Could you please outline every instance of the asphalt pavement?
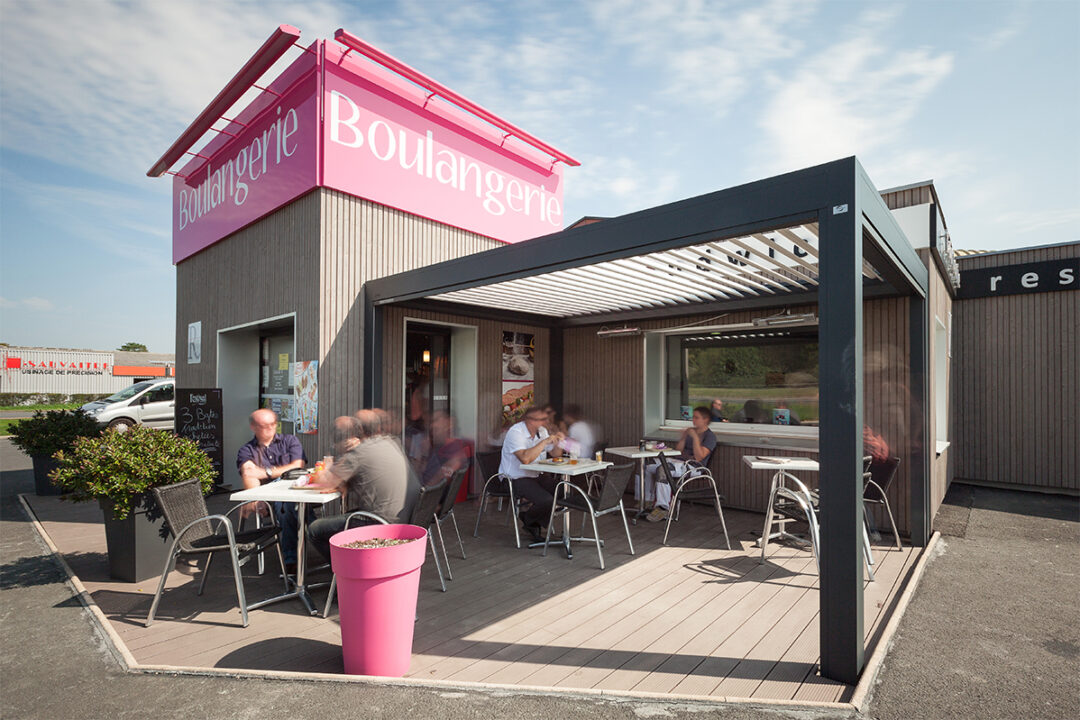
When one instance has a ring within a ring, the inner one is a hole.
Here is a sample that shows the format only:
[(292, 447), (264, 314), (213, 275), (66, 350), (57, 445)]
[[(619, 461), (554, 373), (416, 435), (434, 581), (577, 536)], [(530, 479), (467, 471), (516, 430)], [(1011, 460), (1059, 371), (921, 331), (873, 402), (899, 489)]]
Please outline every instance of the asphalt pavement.
[[(1077, 499), (954, 486), (938, 520), (946, 536), (912, 600), (870, 699), (865, 718), (1080, 718), (1080, 627), (1077, 604), (1080, 575), (1080, 509)], [(0, 718), (244, 718), (409, 717), (582, 719), (647, 718), (713, 718), (748, 719), (861, 717), (854, 713), (596, 699), (589, 697), (192, 676), (147, 675), (123, 671), (70, 588), (59, 565), (45, 551), (16, 497), (33, 489), (29, 460), (5, 439), (0, 439)]]

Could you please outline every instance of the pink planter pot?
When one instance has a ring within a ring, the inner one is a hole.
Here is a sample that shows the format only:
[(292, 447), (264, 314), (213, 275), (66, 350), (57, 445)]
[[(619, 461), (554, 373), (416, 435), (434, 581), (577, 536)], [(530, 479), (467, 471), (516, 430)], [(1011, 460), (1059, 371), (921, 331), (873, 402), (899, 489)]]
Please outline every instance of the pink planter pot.
[[(363, 526), (336, 534), (330, 539), (332, 568), (337, 578), (337, 592), (345, 673), (352, 674), (402, 677), (410, 665), (420, 571), (426, 556), (427, 531), (421, 527), (403, 524)], [(415, 541), (384, 548), (359, 549), (342, 547), (353, 542), (372, 538), (411, 539)]]

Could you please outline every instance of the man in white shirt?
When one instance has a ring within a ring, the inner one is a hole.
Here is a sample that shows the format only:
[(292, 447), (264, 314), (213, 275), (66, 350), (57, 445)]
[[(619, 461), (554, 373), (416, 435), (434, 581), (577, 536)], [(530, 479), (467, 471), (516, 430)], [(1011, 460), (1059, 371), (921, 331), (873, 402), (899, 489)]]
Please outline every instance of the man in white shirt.
[(538, 541), (543, 539), (542, 532), (550, 513), (554, 498), (553, 493), (557, 481), (553, 478), (533, 471), (523, 470), (521, 466), (543, 460), (550, 454), (557, 457), (562, 455), (562, 450), (557, 446), (565, 438), (561, 432), (550, 436), (544, 425), (548, 416), (542, 408), (532, 407), (526, 413), (523, 420), (509, 429), (504, 440), (499, 472), (511, 478), (516, 496), (532, 504), (520, 511), (519, 517), (526, 530)]
[(577, 444), (578, 457), (587, 458), (593, 458), (596, 442), (595, 433), (590, 423), (584, 419), (580, 406), (572, 404), (566, 406), (563, 414), (567, 427), (567, 436)]

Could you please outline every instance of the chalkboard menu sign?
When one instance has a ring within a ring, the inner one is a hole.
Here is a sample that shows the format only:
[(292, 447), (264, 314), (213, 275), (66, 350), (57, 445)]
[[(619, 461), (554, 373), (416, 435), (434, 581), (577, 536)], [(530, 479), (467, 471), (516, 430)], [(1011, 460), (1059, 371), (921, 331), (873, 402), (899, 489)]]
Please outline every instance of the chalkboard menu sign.
[(175, 433), (180, 436), (193, 439), (198, 445), (211, 459), (216, 475), (215, 484), (221, 484), (223, 480), (223, 421), (221, 388), (210, 388), (208, 389), (177, 389), (175, 411)]

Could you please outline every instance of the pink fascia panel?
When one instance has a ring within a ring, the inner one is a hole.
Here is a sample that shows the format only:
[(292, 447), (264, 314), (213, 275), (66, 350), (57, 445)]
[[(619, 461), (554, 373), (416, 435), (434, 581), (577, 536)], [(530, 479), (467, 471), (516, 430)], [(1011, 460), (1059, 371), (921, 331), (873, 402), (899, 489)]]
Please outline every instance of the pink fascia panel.
[(498, 129), (428, 94), (424, 90), (367, 61), (341, 56), (343, 52), (328, 43), (325, 70), (323, 140), (323, 185), (385, 205), (510, 243), (553, 233), (562, 229), (562, 164), (526, 145), (504, 137)]
[(317, 147), (319, 134), (317, 61), (314, 53), (305, 52), (269, 86), (270, 92), (263, 92), (236, 117), (236, 121), (223, 126), (229, 134), (220, 134), (198, 152), (205, 157), (195, 157), (173, 179), (173, 263), (180, 262), (310, 190), (317, 184), (318, 158)]

